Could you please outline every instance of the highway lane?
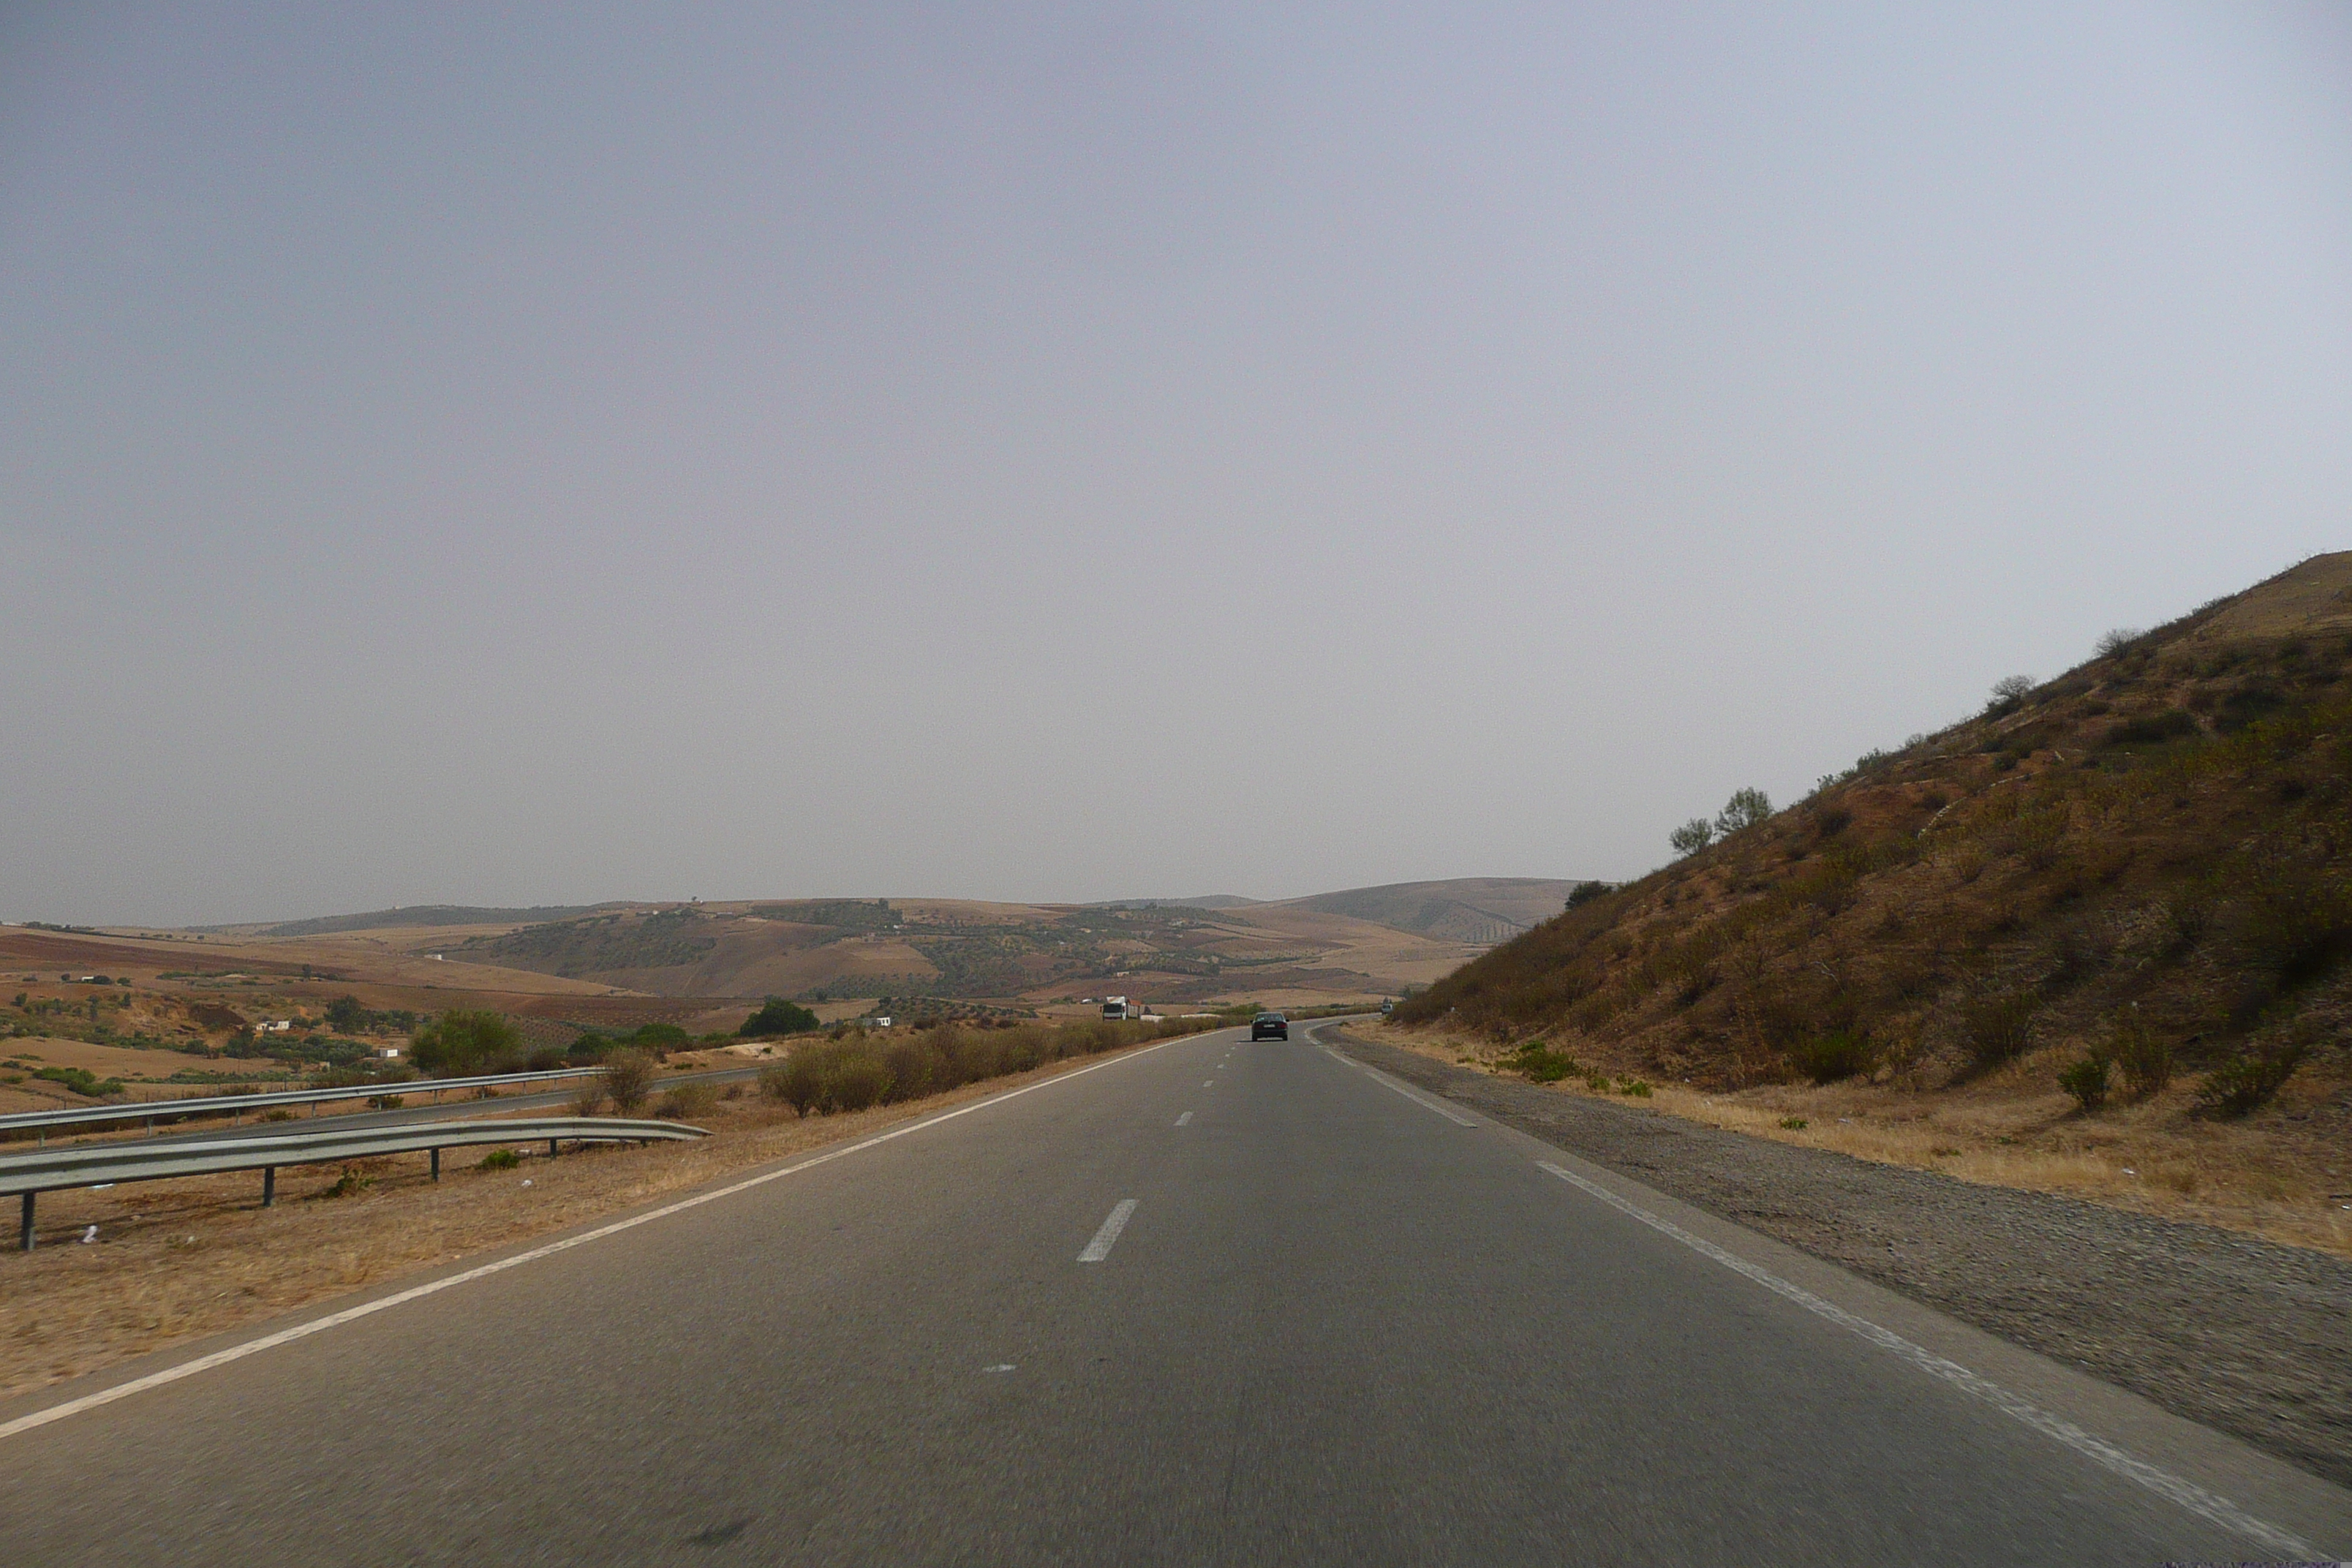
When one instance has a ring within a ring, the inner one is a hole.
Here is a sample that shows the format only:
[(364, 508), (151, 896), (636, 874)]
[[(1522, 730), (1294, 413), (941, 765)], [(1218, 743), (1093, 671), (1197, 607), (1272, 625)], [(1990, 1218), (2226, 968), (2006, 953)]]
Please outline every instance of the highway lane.
[(1228, 1032), (1165, 1043), (720, 1197), (0, 1440), (0, 1508), (11, 1563), (2131, 1563), (2281, 1557), (2280, 1534), (2352, 1522), (2340, 1492), (2311, 1481), (2301, 1520), (2231, 1521), (2175, 1500), (1748, 1275), (1618, 1206), (1559, 1153), (1302, 1040), (1252, 1044)]

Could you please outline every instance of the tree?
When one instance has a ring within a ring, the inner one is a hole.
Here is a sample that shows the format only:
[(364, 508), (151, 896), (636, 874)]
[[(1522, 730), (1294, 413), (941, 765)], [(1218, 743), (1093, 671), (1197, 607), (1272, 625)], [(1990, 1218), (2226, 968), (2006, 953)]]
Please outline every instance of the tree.
[(740, 1028), (739, 1035), (744, 1037), (772, 1037), (814, 1031), (820, 1027), (820, 1021), (813, 1012), (790, 1001), (773, 995), (767, 997), (762, 1007), (750, 1016)]
[(2116, 627), (2101, 635), (2095, 645), (2095, 653), (2101, 657), (2108, 657), (2119, 652), (2144, 635), (2140, 627)]
[(515, 1026), (497, 1011), (449, 1009), (413, 1036), (412, 1053), (418, 1068), (433, 1076), (458, 1076), (499, 1070), (522, 1055), (522, 1039)]
[(1993, 714), (2005, 713), (2017, 708), (2032, 691), (2036, 684), (2032, 677), (2020, 674), (2004, 677), (1993, 684), (1986, 711)]
[(1714, 839), (1716, 827), (1705, 818), (1694, 818), (1670, 833), (1670, 844), (1677, 857), (1686, 857), (1706, 847)]
[(368, 1023), (368, 1012), (355, 995), (347, 994), (331, 1001), (326, 1010), (326, 1019), (330, 1026), (341, 1034), (351, 1034), (361, 1031)]
[(1571, 888), (1565, 901), (1565, 909), (1572, 910), (1614, 890), (1612, 884), (1596, 880), (1584, 880), (1577, 883)]
[(1737, 790), (1715, 820), (1713, 830), (1717, 836), (1726, 837), (1747, 827), (1760, 824), (1771, 816), (1772, 808), (1769, 796), (1762, 791), (1752, 787)]

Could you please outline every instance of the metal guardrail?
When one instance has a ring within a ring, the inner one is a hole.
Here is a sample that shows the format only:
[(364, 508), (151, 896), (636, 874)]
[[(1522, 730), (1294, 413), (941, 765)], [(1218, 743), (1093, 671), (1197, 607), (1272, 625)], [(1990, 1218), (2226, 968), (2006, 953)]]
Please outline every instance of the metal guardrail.
[(416, 1079), (322, 1089), (120, 1103), (52, 1110), (0, 1114), (0, 1135), (15, 1130), (36, 1130), (43, 1134), (54, 1129), (145, 1121), (152, 1132), (155, 1121), (194, 1115), (239, 1115), (247, 1110), (383, 1096), (448, 1090), (537, 1083), (591, 1076), (604, 1070), (601, 1063), (561, 1069), (447, 1079)]
[(39, 1192), (255, 1169), (264, 1171), (263, 1206), (274, 1205), (276, 1168), (426, 1150), (432, 1153), (432, 1178), (438, 1181), (442, 1148), (548, 1141), (551, 1156), (561, 1142), (626, 1142), (680, 1141), (708, 1136), (706, 1130), (672, 1121), (576, 1117), (420, 1123), (396, 1127), (331, 1129), (299, 1134), (208, 1142), (173, 1148), (102, 1143), (80, 1144), (0, 1157), (0, 1194), (21, 1194), (20, 1250), (34, 1247), (35, 1197)]

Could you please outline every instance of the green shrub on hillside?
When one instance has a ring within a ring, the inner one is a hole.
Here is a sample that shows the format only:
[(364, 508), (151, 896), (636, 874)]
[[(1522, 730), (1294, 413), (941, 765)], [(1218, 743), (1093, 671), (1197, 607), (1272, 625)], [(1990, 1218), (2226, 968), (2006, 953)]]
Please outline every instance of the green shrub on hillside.
[(1982, 1070), (1999, 1067), (2022, 1054), (2029, 1043), (2032, 1020), (2039, 1006), (2039, 999), (2028, 993), (1980, 996), (1964, 1005), (1961, 1015), (1962, 1038), (1974, 1066)]
[(2130, 1092), (2143, 1099), (2159, 1092), (2168, 1085), (2173, 1072), (2173, 1051), (2169, 1041), (2147, 1024), (2136, 1010), (2128, 1010), (2115, 1018), (2108, 1052)]
[(1837, 1028), (1809, 1036), (1790, 1049), (1790, 1059), (1797, 1070), (1819, 1085), (1870, 1074), (1878, 1066), (1878, 1052), (1865, 1033), (1854, 1028)]
[(2069, 1065), (2058, 1074), (2058, 1083), (2075, 1101), (2080, 1111), (2086, 1115), (2095, 1112), (2103, 1107), (2108, 1096), (2110, 1063), (2105, 1056), (2094, 1053)]
[(2268, 1042), (2239, 1053), (2211, 1072), (2198, 1092), (2201, 1109), (2217, 1116), (2235, 1117), (2248, 1114), (2272, 1100), (2301, 1064), (2305, 1053), (2305, 1042), (2298, 1038)]

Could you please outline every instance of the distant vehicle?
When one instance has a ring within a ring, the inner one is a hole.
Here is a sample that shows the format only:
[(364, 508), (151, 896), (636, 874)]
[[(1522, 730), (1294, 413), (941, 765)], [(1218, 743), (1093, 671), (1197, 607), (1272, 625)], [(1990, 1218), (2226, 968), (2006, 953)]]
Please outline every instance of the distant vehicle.
[(1384, 1000), (1380, 1007), (1381, 1014), (1384, 1016), (1391, 1015), (1394, 1010), (1395, 1005), (1392, 1000)]
[(1124, 1021), (1131, 1015), (1125, 996), (1112, 996), (1105, 998), (1101, 1009), (1101, 1016), (1108, 1021)]
[(1258, 1014), (1253, 1021), (1251, 1039), (1255, 1041), (1271, 1037), (1287, 1040), (1288, 1035), (1286, 1015), (1270, 1011)]

